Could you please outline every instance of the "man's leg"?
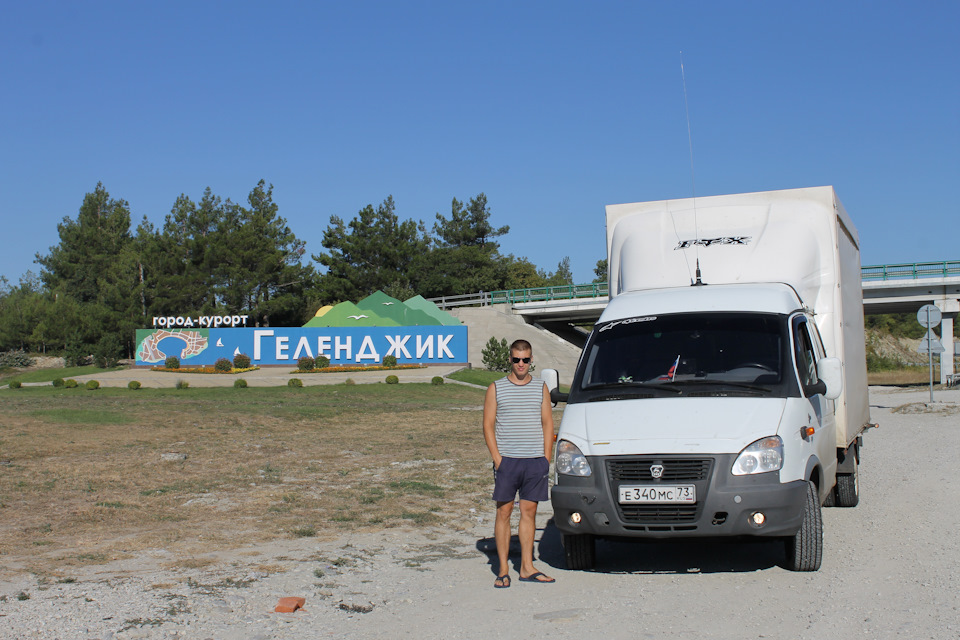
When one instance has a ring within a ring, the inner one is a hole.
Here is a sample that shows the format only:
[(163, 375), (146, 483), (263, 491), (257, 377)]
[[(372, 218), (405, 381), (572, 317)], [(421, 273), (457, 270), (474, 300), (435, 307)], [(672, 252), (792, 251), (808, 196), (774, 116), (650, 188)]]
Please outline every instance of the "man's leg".
[(535, 521), (538, 503), (526, 500), (520, 500), (520, 520), (519, 524), (518, 535), (521, 547), (521, 560), (520, 575), (523, 577), (529, 576), (536, 571), (533, 566), (533, 550), (536, 526)]
[(514, 502), (511, 500), (503, 502), (497, 502), (497, 506), (495, 522), (495, 540), (499, 561), (499, 565), (498, 576), (504, 576), (509, 574), (509, 564), (508, 560), (511, 534), (511, 518)]
[[(533, 549), (535, 541), (537, 502), (520, 499), (520, 521), (518, 534), (521, 546), (521, 566), (519, 572), (521, 578), (527, 578), (540, 572), (533, 566)], [(543, 582), (553, 582), (553, 579), (542, 574), (536, 580)]]

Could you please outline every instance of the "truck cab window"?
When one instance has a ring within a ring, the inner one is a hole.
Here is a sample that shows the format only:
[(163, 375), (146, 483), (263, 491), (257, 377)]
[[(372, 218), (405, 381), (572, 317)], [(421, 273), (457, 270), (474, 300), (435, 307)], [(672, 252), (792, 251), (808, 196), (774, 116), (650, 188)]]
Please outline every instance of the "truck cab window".
[(814, 384), (818, 381), (816, 366), (817, 357), (809, 331), (808, 323), (803, 319), (795, 324), (795, 346), (797, 370), (801, 383), (804, 387), (808, 387)]

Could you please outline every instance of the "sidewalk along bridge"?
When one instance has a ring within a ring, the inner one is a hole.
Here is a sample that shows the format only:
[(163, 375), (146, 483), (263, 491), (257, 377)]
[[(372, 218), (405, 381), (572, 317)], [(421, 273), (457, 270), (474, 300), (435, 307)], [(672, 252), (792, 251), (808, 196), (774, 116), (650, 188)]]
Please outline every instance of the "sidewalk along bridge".
[[(941, 383), (953, 376), (954, 323), (960, 309), (960, 261), (945, 261), (867, 266), (861, 267), (861, 273), (865, 314), (904, 313), (916, 312), (923, 304), (935, 304), (942, 310), (941, 342), (946, 350), (941, 356)], [(608, 302), (608, 283), (597, 283), (505, 290), (435, 298), (430, 300), (444, 309), (460, 306), (497, 306), (499, 310), (521, 316), (527, 321), (549, 330), (572, 342), (582, 344), (586, 334), (571, 325), (592, 323), (597, 320)]]

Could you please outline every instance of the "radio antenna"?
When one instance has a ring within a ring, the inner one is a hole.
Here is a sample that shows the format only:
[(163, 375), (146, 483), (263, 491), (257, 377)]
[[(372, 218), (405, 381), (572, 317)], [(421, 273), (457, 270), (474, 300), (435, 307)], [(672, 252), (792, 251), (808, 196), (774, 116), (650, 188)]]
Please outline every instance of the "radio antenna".
[[(695, 241), (699, 239), (699, 232), (696, 201), (696, 190), (694, 164), (694, 158), (692, 142), (692, 133), (690, 119), (682, 51), (680, 51), (681, 70), (688, 135), (688, 143), (690, 160), (692, 192), (694, 211), (695, 233)], [(699, 262), (699, 243), (694, 243), (696, 259), (696, 280), (694, 286), (703, 285)]]

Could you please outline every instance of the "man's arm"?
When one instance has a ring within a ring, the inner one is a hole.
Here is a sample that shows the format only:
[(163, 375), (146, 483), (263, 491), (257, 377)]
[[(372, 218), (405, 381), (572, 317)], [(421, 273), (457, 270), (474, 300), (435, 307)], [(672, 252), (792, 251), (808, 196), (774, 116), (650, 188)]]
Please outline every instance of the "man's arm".
[(552, 404), (550, 398), (549, 391), (546, 384), (543, 385), (543, 395), (541, 407), (541, 419), (544, 435), (544, 445), (545, 457), (550, 461), (554, 444), (554, 427), (552, 409)]
[(491, 383), (488, 388), (485, 397), (483, 416), (483, 431), (486, 444), (490, 452), (495, 468), (499, 468), (502, 457), (499, 452), (496, 440), (496, 414), (497, 404), (495, 383)]

